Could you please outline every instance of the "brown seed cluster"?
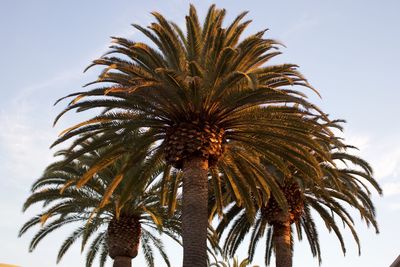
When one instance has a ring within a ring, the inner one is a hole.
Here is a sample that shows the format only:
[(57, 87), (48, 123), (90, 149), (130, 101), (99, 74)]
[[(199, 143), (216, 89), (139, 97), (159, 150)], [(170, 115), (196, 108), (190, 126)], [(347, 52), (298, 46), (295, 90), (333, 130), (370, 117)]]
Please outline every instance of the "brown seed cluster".
[(141, 231), (141, 226), (138, 217), (130, 215), (122, 215), (118, 218), (113, 218), (109, 223), (107, 231), (107, 240), (108, 250), (110, 257), (114, 259), (117, 256), (122, 256), (134, 258), (138, 253), (138, 248), (140, 239)]
[(210, 165), (214, 165), (222, 154), (223, 152), (223, 146), (224, 130), (218, 127), (209, 125), (208, 123), (203, 123), (196, 121), (187, 123), (185, 122), (172, 127), (167, 133), (165, 141), (165, 145), (166, 161), (177, 168), (182, 168), (183, 160), (195, 156), (199, 156), (208, 159)]
[(299, 186), (296, 182), (286, 182), (281, 188), (282, 191), (287, 201), (289, 207), (288, 212), (284, 212), (279, 205), (272, 195), (269, 201), (266, 206), (261, 209), (262, 216), (271, 224), (277, 223), (281, 223), (287, 220), (289, 220), (291, 224), (297, 221), (301, 216), (303, 212), (304, 206), (304, 197)]

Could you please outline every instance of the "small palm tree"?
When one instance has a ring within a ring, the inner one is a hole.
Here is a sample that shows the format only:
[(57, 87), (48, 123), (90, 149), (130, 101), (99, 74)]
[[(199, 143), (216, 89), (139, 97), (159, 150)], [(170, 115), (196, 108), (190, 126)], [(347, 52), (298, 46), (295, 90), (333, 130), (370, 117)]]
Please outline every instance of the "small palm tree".
[(340, 242), (344, 254), (346, 250), (344, 241), (334, 216), (341, 219), (344, 225), (348, 226), (360, 250), (360, 245), (352, 217), (345, 209), (345, 205), (355, 208), (368, 225), (372, 225), (378, 233), (378, 228), (375, 218), (375, 208), (370, 199), (371, 192), (368, 188), (369, 184), (381, 194), (382, 190), (372, 176), (372, 170), (368, 163), (360, 158), (346, 152), (345, 149), (351, 147), (342, 145), (340, 147), (332, 148), (331, 153), (332, 158), (337, 165), (333, 165), (326, 162), (321, 162), (323, 176), (312, 183), (305, 183), (300, 173), (294, 170), (290, 177), (281, 176), (282, 180), (280, 186), (286, 198), (289, 208), (285, 211), (278, 203), (273, 195), (266, 205), (261, 205), (253, 222), (244, 209), (235, 205), (226, 212), (225, 217), (220, 223), (216, 231), (221, 235), (223, 231), (229, 228), (223, 249), (225, 254), (229, 256), (234, 255), (244, 236), (251, 232), (251, 236), (248, 251), (249, 259), (252, 260), (259, 240), (265, 235), (266, 241), (265, 264), (269, 266), (272, 252), (275, 252), (277, 267), (288, 267), (292, 266), (293, 235), (294, 227), (297, 231), (297, 235), (300, 240), (306, 235), (313, 255), (321, 262), (321, 254), (316, 226), (311, 215), (311, 210), (315, 211), (323, 220), (329, 231), (333, 230)]
[[(96, 254), (100, 256), (100, 266), (104, 266), (108, 254), (114, 261), (114, 267), (126, 267), (131, 266), (131, 259), (137, 256), (140, 243), (148, 266), (154, 266), (153, 250), (155, 247), (168, 266), (171, 266), (161, 241), (156, 234), (162, 232), (179, 242), (178, 234), (180, 230), (180, 223), (176, 217), (168, 217), (167, 211), (159, 205), (159, 189), (151, 184), (152, 179), (141, 179), (144, 167), (148, 162), (144, 161), (141, 165), (131, 168), (126, 175), (135, 182), (136, 186), (129, 196), (127, 201), (122, 209), (118, 209), (116, 204), (121, 196), (121, 188), (116, 188), (106, 204), (98, 208), (114, 178), (123, 164), (121, 160), (98, 173), (82, 187), (78, 187), (75, 183), (105, 151), (97, 151), (90, 154), (84, 154), (78, 160), (72, 161), (67, 164), (54, 163), (47, 168), (42, 177), (35, 182), (32, 188), (32, 195), (25, 201), (24, 210), (36, 203), (42, 202), (46, 209), (26, 223), (20, 230), (20, 236), (35, 225), (41, 225), (40, 229), (31, 241), (29, 250), (33, 251), (41, 240), (51, 232), (65, 225), (73, 223), (78, 224), (77, 228), (63, 243), (58, 253), (57, 262), (59, 262), (68, 249), (77, 239), (82, 238), (82, 251), (89, 240), (93, 236), (86, 258), (86, 266), (91, 267)], [(155, 178), (159, 173), (159, 166), (153, 166), (151, 175)], [(60, 151), (59, 155), (67, 156), (68, 151)], [(124, 181), (119, 186), (124, 187)]]
[[(191, 6), (186, 21), (186, 32), (157, 13), (152, 13), (157, 21), (147, 28), (137, 25), (132, 25), (150, 39), (151, 45), (114, 37), (111, 51), (90, 66), (102, 66), (104, 70), (95, 82), (88, 84), (100, 85), (85, 92), (74, 93), (66, 97), (75, 97), (56, 120), (69, 110), (81, 111), (103, 107), (103, 113), (66, 130), (54, 145), (74, 137), (71, 150), (91, 135), (102, 133), (101, 137), (89, 147), (73, 151), (67, 160), (72, 160), (82, 154), (112, 142), (115, 150), (104, 155), (82, 178), (78, 184), (83, 185), (98, 171), (122, 157), (127, 157), (126, 170), (137, 161), (137, 152), (153, 144), (151, 154), (156, 158), (166, 159), (167, 168), (181, 169), (183, 174), (182, 203), (182, 234), (184, 253), (183, 267), (204, 267), (206, 263), (208, 176), (212, 177), (216, 197), (220, 204), (221, 179), (226, 179), (230, 191), (240, 203), (249, 202), (250, 191), (260, 203), (273, 193), (281, 206), (288, 206), (273, 176), (263, 168), (260, 157), (284, 173), (288, 173), (285, 163), (289, 162), (302, 172), (317, 174), (321, 172), (317, 157), (329, 160), (328, 155), (313, 138), (332, 135), (318, 120), (324, 116), (314, 105), (307, 102), (303, 93), (294, 89), (293, 86), (311, 87), (293, 64), (266, 65), (270, 59), (281, 53), (277, 49), (280, 43), (263, 37), (265, 30), (244, 38), (240, 37), (250, 21), (242, 21), (247, 12), (241, 13), (228, 27), (222, 27), (226, 11), (211, 5), (203, 24), (199, 21), (195, 8)], [(125, 150), (132, 133), (142, 131), (142, 142), (133, 150)], [(227, 155), (228, 150), (233, 156), (215, 168), (219, 161)], [(219, 176), (218, 168), (222, 166), (229, 175)], [(128, 182), (125, 191), (129, 192), (135, 185)], [(115, 176), (114, 186), (122, 181), (121, 176)], [(169, 171), (165, 170), (164, 182), (169, 180)], [(122, 193), (121, 203), (125, 202), (127, 193)], [(217, 211), (222, 212), (222, 204)]]

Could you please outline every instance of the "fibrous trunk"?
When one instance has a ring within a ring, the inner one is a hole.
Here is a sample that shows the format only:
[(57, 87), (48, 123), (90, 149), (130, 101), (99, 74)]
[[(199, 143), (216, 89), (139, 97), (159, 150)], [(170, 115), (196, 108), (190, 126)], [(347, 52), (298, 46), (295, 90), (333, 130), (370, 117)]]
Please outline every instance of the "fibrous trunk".
[(304, 207), (304, 195), (299, 186), (296, 182), (292, 181), (285, 181), (285, 183), (280, 187), (285, 197), (288, 204), (288, 210), (284, 211), (272, 195), (267, 204), (263, 207), (261, 209), (262, 216), (267, 220), (269, 224), (281, 223), (289, 220), (290, 224), (294, 223), (300, 218), (303, 213)]
[(165, 140), (165, 147), (166, 161), (180, 170), (183, 166), (184, 161), (189, 160), (193, 157), (201, 157), (207, 159), (210, 165), (212, 165), (216, 163), (223, 152), (223, 142), (224, 130), (216, 126), (211, 126), (205, 122), (199, 123), (201, 122), (195, 120), (189, 123), (187, 122), (183, 122), (171, 128)]
[(276, 267), (292, 267), (292, 252), (291, 235), (291, 231), (290, 222), (288, 221), (284, 223), (275, 223), (273, 226), (273, 241), (275, 252), (276, 263)]
[(184, 255), (183, 258), (183, 267), (207, 267), (207, 237), (208, 215), (207, 209), (208, 187), (207, 179), (208, 169), (208, 160), (201, 157), (194, 157), (184, 161), (183, 168), (183, 188), (182, 211), (182, 234)]
[(113, 267), (131, 267), (132, 258), (130, 257), (120, 256), (116, 256), (114, 259)]
[(138, 252), (139, 242), (141, 234), (141, 227), (139, 219), (137, 216), (125, 214), (121, 214), (119, 218), (113, 218), (110, 222), (108, 226), (107, 233), (107, 238), (108, 252), (111, 258), (114, 259), (114, 263), (113, 267), (131, 267), (131, 259), (137, 256)]
[(272, 195), (267, 204), (267, 205), (261, 208), (261, 215), (267, 220), (269, 224), (273, 225), (273, 244), (275, 252), (276, 263), (276, 267), (292, 267), (292, 255), (291, 224), (299, 220), (304, 210), (304, 195), (300, 189), (299, 185), (294, 181), (286, 180), (283, 185), (280, 186), (288, 204), (288, 210), (283, 210)]
[(166, 132), (166, 137), (164, 143), (166, 159), (167, 163), (183, 171), (182, 226), (182, 237), (184, 253), (183, 262), (183, 267), (207, 267), (207, 237), (208, 215), (207, 205), (208, 203), (208, 167), (215, 165), (222, 154), (224, 150), (224, 129), (209, 123), (200, 118), (193, 116), (192, 120), (185, 122), (181, 122), (174, 125)]

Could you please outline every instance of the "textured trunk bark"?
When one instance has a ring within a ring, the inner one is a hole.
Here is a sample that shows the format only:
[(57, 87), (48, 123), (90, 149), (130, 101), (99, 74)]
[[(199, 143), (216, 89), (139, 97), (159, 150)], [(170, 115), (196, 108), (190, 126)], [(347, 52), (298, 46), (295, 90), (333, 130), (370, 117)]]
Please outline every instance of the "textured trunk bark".
[(110, 257), (114, 260), (113, 267), (131, 267), (131, 263), (132, 259), (136, 257), (138, 253), (139, 244), (141, 235), (141, 229), (140, 218), (133, 215), (129, 215), (122, 213), (118, 219), (115, 216), (110, 222), (107, 229), (107, 238), (106, 238), (108, 249), (108, 253)]
[(133, 266), (131, 264), (132, 258), (124, 256), (116, 256), (114, 259), (113, 267), (129, 267)]
[(276, 267), (292, 267), (292, 258), (291, 235), (291, 230), (290, 223), (288, 220), (287, 222), (277, 223), (273, 224), (274, 229), (273, 230), (273, 242), (275, 250)]
[(183, 256), (183, 267), (207, 267), (207, 237), (208, 215), (207, 207), (208, 201), (208, 185), (207, 181), (208, 169), (208, 160), (200, 157), (194, 157), (184, 162), (183, 167), (183, 182), (182, 217), (182, 235), (184, 255)]

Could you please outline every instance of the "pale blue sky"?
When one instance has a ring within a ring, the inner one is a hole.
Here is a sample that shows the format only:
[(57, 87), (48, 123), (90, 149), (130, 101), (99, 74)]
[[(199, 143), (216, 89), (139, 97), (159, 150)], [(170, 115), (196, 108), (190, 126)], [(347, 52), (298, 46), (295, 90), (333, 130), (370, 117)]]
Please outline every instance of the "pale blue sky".
[[(287, 47), (281, 50), (285, 53), (274, 61), (296, 63), (302, 72), (321, 93), (323, 99), (311, 98), (333, 117), (347, 119), (345, 135), (349, 142), (360, 147), (359, 154), (370, 161), (375, 170), (377, 179), (386, 191), (383, 199), (374, 194), (381, 234), (377, 235), (358, 221), (357, 225), (362, 243), (362, 256), (358, 257), (354, 242), (348, 238), (346, 258), (341, 254), (337, 240), (325, 230), (322, 222), (317, 220), (320, 231), (324, 267), (389, 266), (400, 253), (398, 222), (400, 218), (400, 135), (399, 111), (400, 87), (398, 80), (400, 56), (400, 2), (396, 0), (352, 0), (332, 0), (252, 1), (223, 0), (217, 1), (193, 1), (202, 17), (212, 2), (228, 10), (228, 20), (244, 10), (250, 10), (249, 16), (253, 22), (247, 34), (269, 27), (269, 37), (282, 41)], [(10, 263), (28, 267), (55, 267), (56, 252), (69, 231), (57, 232), (42, 242), (34, 253), (27, 253), (28, 243), (33, 232), (21, 238), (17, 238), (18, 229), (35, 212), (21, 213), (22, 204), (28, 195), (30, 186), (51, 160), (52, 151), (47, 148), (60, 130), (81, 118), (72, 113), (64, 119), (56, 129), (51, 127), (53, 118), (63, 106), (55, 107), (51, 106), (57, 98), (80, 89), (82, 85), (94, 78), (97, 72), (82, 73), (84, 67), (107, 50), (111, 36), (129, 37), (135, 40), (143, 39), (129, 24), (136, 23), (147, 25), (152, 19), (149, 13), (155, 9), (179, 24), (183, 23), (190, 2), (183, 0), (161, 1), (75, 1), (13, 1), (1, 0), (0, 5), (0, 75), (1, 79), (0, 118), (0, 228), (0, 263)], [(319, 266), (308, 250), (307, 244), (303, 242), (295, 245), (294, 267), (307, 266)], [(78, 244), (58, 266), (62, 267), (83, 266), (84, 255), (80, 255)], [(167, 244), (174, 267), (180, 266), (180, 249)], [(262, 265), (264, 254), (260, 246), (254, 263)], [(139, 259), (133, 266), (143, 266), (143, 260)], [(350, 233), (344, 229), (347, 238)]]

